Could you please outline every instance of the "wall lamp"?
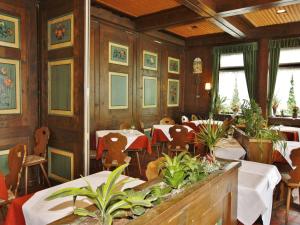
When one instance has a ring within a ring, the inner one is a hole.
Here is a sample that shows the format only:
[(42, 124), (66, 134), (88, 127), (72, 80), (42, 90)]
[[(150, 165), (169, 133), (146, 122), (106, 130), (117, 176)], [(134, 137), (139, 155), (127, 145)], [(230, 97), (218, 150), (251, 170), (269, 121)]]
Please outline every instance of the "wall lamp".
[(196, 98), (200, 98), (199, 89), (200, 82), (200, 78), (202, 73), (202, 62), (201, 58), (198, 58), (198, 57), (194, 59), (193, 64), (193, 74), (195, 75), (196, 81)]
[(209, 96), (211, 93), (211, 88), (212, 90), (211, 83), (205, 83), (205, 91), (209, 92), (208, 93)]

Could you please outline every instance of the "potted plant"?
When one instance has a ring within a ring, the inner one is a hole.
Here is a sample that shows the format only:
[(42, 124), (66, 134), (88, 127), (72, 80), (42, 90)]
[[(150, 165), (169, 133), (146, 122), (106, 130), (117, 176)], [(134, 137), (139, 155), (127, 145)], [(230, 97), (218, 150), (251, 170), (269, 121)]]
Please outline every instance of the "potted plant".
[(280, 101), (276, 95), (275, 95), (272, 100), (272, 107), (273, 115), (276, 116), (278, 106), (279, 106)]
[(293, 111), (292, 116), (293, 118), (297, 118), (298, 117), (299, 107), (298, 108), (295, 104), (295, 106), (293, 106), (292, 113)]
[(224, 103), (225, 103), (227, 98), (226, 97), (222, 97), (219, 95), (217, 95), (215, 102), (215, 114), (217, 115), (221, 113), (224, 109)]

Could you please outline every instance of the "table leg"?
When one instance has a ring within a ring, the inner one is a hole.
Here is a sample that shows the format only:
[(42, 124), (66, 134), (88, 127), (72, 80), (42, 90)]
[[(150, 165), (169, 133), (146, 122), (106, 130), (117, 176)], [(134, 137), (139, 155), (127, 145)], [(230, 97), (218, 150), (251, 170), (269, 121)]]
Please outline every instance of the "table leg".
[(44, 176), (46, 180), (49, 187), (51, 186), (51, 185), (46, 172), (43, 165), (41, 164), (39, 164), (43, 173)]
[(288, 216), (290, 205), (291, 192), (291, 188), (289, 186), (288, 188), (287, 200), (286, 207), (286, 213), (285, 220), (285, 224), (288, 224)]
[(140, 161), (139, 154), (139, 153), (140, 152), (136, 151), (136, 155), (139, 169), (140, 175), (142, 174)]
[(25, 195), (27, 195), (28, 189), (28, 166), (25, 166)]

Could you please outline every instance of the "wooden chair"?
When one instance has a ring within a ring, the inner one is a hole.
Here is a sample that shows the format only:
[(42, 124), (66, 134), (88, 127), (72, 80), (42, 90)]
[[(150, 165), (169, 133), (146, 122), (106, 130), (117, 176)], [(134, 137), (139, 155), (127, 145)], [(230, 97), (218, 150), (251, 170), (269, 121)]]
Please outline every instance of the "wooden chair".
[(189, 120), (187, 116), (183, 115), (182, 117), (181, 115), (181, 123), (185, 123), (190, 121)]
[(104, 170), (110, 170), (111, 167), (117, 167), (123, 164), (128, 163), (130, 162), (131, 158), (129, 157), (123, 152), (126, 146), (127, 142), (127, 138), (121, 134), (119, 133), (109, 133), (103, 137), (105, 142), (105, 145), (108, 151), (107, 152), (102, 161)]
[(167, 146), (168, 146), (168, 155), (172, 156), (174, 152), (176, 153), (188, 150), (189, 147), (187, 138), (188, 130), (186, 127), (179, 125), (175, 125), (171, 127), (170, 126), (169, 131), (170, 135), (172, 139), (173, 140), (169, 142)]
[(3, 200), (0, 200), (0, 207), (6, 206), (8, 204), (14, 199), (16, 198), (18, 194), (18, 190), (22, 173), (23, 166), (26, 159), (26, 155), (27, 151), (26, 145), (23, 145), (19, 144), (9, 150), (8, 159), (8, 166), (9, 172), (5, 177), (5, 183), (8, 190), (8, 199), (7, 201)]
[(191, 117), (191, 121), (195, 121), (200, 119), (194, 114), (192, 114)]
[(46, 156), (47, 148), (48, 141), (50, 136), (50, 132), (48, 128), (46, 127), (42, 127), (38, 129), (37, 129), (35, 133), (35, 142), (34, 153), (33, 155), (29, 155), (27, 156), (24, 164), (25, 170), (25, 194), (27, 194), (28, 190), (28, 168), (34, 166), (39, 165), (45, 178), (47, 182), (48, 186), (51, 186), (50, 182), (43, 164), (47, 162)]
[(131, 125), (127, 122), (124, 122), (120, 124), (120, 130), (127, 130), (131, 129)]
[(148, 181), (152, 180), (156, 178), (160, 175), (160, 172), (161, 166), (165, 159), (164, 157), (161, 157), (157, 159), (153, 161), (152, 161), (147, 164), (146, 175)]
[[(296, 188), (300, 188), (300, 148), (296, 148), (298, 149), (294, 149), (291, 154), (290, 157), (292, 161), (292, 165), (296, 168), (292, 170), (288, 173), (282, 173), (282, 177), (283, 183), (287, 188), (288, 190), (287, 195), (286, 208), (285, 223), (288, 224), (288, 216), (290, 205), (291, 196), (292, 190)], [(300, 196), (300, 192), (299, 190), (299, 194)]]
[(160, 119), (160, 124), (163, 125), (175, 125), (175, 122), (172, 118), (168, 117), (164, 117), (161, 121)]

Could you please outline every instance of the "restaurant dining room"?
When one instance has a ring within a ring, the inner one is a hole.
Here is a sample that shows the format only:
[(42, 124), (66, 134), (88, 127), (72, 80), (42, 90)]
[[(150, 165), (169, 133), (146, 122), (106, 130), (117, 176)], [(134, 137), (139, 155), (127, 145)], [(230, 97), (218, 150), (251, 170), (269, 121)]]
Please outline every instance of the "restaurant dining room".
[(229, 225), (300, 225), (300, 0), (0, 0), (0, 225)]

